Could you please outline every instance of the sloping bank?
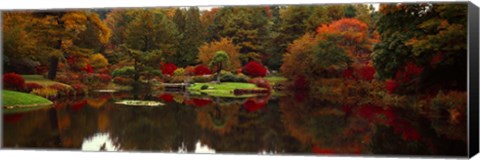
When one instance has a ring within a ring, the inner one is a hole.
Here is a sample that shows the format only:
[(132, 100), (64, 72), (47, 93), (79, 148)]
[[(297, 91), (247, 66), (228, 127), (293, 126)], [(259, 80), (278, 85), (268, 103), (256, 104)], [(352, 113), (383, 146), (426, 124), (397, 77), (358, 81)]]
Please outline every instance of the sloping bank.
[(49, 100), (45, 98), (31, 94), (13, 91), (6, 90), (2, 90), (2, 99), (3, 113), (14, 113), (28, 111), (43, 108), (50, 107), (53, 103)]

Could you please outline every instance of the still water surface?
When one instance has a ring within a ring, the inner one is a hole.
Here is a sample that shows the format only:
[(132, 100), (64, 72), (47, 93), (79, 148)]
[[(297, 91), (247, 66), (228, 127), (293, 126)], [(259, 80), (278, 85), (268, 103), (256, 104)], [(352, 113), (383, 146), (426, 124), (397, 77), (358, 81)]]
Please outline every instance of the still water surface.
[[(395, 155), (429, 155), (442, 156), (447, 155), (462, 156), (466, 155), (466, 126), (462, 123), (453, 125), (443, 116), (434, 116), (429, 113), (420, 113), (411, 109), (369, 105), (368, 103), (358, 106), (350, 104), (334, 103), (321, 100), (316, 96), (297, 93), (272, 96), (273, 95), (245, 98), (221, 98), (205, 96), (194, 96), (187, 93), (163, 93), (142, 95), (125, 92), (115, 93), (96, 93), (86, 98), (66, 99), (56, 100), (52, 108), (14, 114), (3, 114), (3, 147), (14, 148), (97, 151), (141, 151), (191, 153), (238, 153), (261, 154), (302, 154)], [(126, 106), (113, 103), (125, 99), (144, 99), (161, 101), (167, 105), (157, 107)]]

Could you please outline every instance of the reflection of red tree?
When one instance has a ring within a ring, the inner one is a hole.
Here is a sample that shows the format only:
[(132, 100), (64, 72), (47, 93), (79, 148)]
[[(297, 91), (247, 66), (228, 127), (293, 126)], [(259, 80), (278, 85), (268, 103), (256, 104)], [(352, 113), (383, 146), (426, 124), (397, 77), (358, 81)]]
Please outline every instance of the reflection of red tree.
[(202, 107), (212, 103), (213, 102), (209, 99), (202, 99), (198, 98), (194, 98), (190, 100), (186, 100), (191, 102), (187, 102), (191, 104), (192, 104), (197, 107)]
[(267, 103), (263, 100), (260, 100), (252, 98), (251, 98), (246, 101), (245, 101), (243, 105), (246, 110), (250, 112), (253, 112), (259, 110), (259, 109), (264, 107), (266, 104)]
[(407, 121), (403, 120), (397, 120), (392, 126), (394, 129), (395, 133), (400, 134), (401, 134), (403, 139), (408, 141), (412, 140), (413, 141), (417, 141), (420, 139), (420, 135), (416, 129), (410, 124)]
[(163, 101), (168, 102), (173, 102), (174, 100), (174, 96), (170, 94), (165, 93), (165, 94), (160, 95), (159, 98), (161, 98)]
[(387, 109), (383, 109), (380, 107), (371, 105), (367, 104), (369, 105), (361, 105), (357, 111), (357, 115), (367, 120), (372, 123), (377, 123), (384, 124), (384, 125), (392, 127), (397, 134), (401, 134), (403, 139), (408, 141), (413, 140), (411, 141), (416, 141), (420, 139), (420, 135), (416, 128), (405, 120), (399, 118), (395, 113), (391, 107), (385, 108)]
[(80, 101), (75, 102), (72, 104), (72, 108), (74, 111), (78, 111), (82, 109), (87, 103), (87, 100), (85, 99)]
[(336, 153), (331, 149), (321, 148), (317, 146), (314, 146), (312, 149), (313, 152), (317, 154), (331, 154)]
[(18, 113), (16, 114), (8, 114), (4, 115), (4, 118), (3, 118), (5, 122), (10, 123), (15, 123), (21, 120), (23, 116), (23, 114)]

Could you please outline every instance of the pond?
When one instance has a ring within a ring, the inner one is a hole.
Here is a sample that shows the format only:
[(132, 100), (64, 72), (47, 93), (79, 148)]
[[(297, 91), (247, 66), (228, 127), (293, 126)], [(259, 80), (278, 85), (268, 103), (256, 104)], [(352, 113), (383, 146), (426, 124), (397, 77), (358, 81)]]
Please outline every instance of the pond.
[[(300, 92), (294, 93), (273, 94), (247, 98), (223, 98), (185, 93), (166, 93), (136, 94), (128, 92), (105, 92), (91, 94), (88, 98), (62, 99), (56, 100), (51, 108), (13, 114), (3, 114), (3, 148), (14, 148), (96, 151), (143, 151), (187, 153), (228, 153), (308, 155), (330, 154), (361, 155), (408, 155), (463, 156), (467, 155), (466, 123), (450, 124), (445, 116), (399, 107), (378, 106), (367, 104), (355, 105), (327, 100)], [(130, 106), (115, 103), (127, 99), (137, 99), (161, 102), (165, 105), (155, 106)]]

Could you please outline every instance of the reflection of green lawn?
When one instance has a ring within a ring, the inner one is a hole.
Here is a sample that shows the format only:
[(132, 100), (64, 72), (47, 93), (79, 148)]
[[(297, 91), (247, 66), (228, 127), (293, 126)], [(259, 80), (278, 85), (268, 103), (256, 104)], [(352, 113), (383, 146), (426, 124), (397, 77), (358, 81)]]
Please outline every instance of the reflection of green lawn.
[[(262, 88), (258, 88), (255, 84), (249, 83), (229, 82), (225, 82), (221, 83), (195, 83), (188, 87), (188, 90), (194, 94), (199, 94), (203, 93), (207, 94), (211, 96), (220, 97), (227, 97), (242, 98), (254, 96), (253, 94), (249, 94), (241, 95), (240, 96), (234, 95), (233, 91), (236, 89), (244, 89), (261, 90), (265, 90)], [(206, 89), (201, 89), (203, 85), (207, 85), (209, 87)]]
[(55, 84), (59, 84), (64, 85), (70, 87), (69, 85), (55, 81), (54, 81), (47, 79), (40, 75), (22, 75), (22, 76), (25, 80), (26, 83), (37, 83), (43, 86), (49, 86)]
[(41, 108), (52, 104), (52, 102), (42, 97), (31, 94), (5, 90), (2, 90), (2, 106), (10, 107), (12, 106), (16, 106), (18, 107), (10, 108), (4, 108), (4, 113), (27, 111), (33, 109)]
[(285, 77), (277, 76), (269, 76), (264, 78), (269, 81), (269, 82), (273, 84), (286, 81), (287, 79)]

